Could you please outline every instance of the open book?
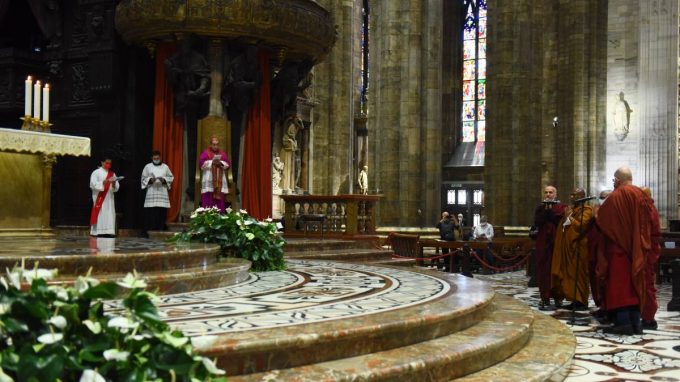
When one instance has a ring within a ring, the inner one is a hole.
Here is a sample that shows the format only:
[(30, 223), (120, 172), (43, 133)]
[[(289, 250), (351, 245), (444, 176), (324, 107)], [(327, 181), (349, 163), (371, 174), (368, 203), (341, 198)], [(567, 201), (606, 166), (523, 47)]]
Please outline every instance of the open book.
[(114, 176), (110, 179), (115, 182), (115, 181), (119, 181), (124, 179), (126, 177), (122, 176)]

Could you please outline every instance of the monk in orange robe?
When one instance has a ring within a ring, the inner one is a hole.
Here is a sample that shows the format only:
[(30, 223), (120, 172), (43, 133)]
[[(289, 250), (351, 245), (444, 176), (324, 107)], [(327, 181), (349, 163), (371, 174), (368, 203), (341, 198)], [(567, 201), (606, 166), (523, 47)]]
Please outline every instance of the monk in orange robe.
[(661, 250), (660, 243), (661, 239), (660, 220), (658, 211), (654, 205), (651, 197), (651, 190), (647, 187), (641, 187), (644, 194), (650, 198), (652, 202), (650, 214), (651, 221), (652, 249), (651, 253), (646, 258), (645, 276), (646, 286), (646, 291), (645, 302), (641, 309), (642, 328), (647, 329), (656, 330), (658, 325), (655, 319), (655, 314), (658, 309), (658, 302), (656, 296), (657, 290), (655, 286), (656, 274), (656, 268), (660, 255)]
[(558, 224), (552, 259), (551, 274), (551, 287), (555, 296), (563, 296), (572, 302), (574, 309), (579, 310), (587, 310), (589, 292), (588, 253), (588, 244), (586, 236), (588, 227), (593, 216), (593, 210), (591, 206), (585, 204), (585, 191), (580, 188), (575, 188), (570, 195), (572, 206), (565, 211), (565, 215)]
[(621, 167), (614, 173), (614, 190), (598, 210), (597, 223), (604, 237), (604, 245), (600, 247), (605, 251), (603, 264), (598, 263), (598, 279), (604, 287), (607, 309), (615, 314), (615, 326), (604, 329), (605, 333), (629, 335), (642, 333), (640, 314), (641, 308), (645, 303), (647, 285), (645, 279), (646, 257), (652, 255), (651, 214), (652, 201), (640, 189), (632, 184), (632, 174), (629, 168)]

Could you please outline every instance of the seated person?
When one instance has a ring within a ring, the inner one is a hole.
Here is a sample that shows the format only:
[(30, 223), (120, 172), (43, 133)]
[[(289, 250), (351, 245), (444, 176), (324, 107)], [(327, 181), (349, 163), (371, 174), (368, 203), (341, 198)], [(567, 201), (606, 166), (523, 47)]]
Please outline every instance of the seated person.
[(493, 226), (490, 224), (488, 222), (487, 216), (483, 215), (480, 218), (480, 224), (474, 227), (472, 234), (473, 240), (486, 241), (492, 241), (494, 234)]

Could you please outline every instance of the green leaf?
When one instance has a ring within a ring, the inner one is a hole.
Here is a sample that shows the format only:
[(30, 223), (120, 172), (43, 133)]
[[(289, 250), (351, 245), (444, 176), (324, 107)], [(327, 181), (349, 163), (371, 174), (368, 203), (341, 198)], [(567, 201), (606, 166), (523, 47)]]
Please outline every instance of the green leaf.
[(102, 283), (96, 286), (90, 288), (83, 294), (83, 298), (94, 300), (97, 299), (113, 299), (116, 295), (118, 286), (114, 283), (108, 282), (106, 283)]

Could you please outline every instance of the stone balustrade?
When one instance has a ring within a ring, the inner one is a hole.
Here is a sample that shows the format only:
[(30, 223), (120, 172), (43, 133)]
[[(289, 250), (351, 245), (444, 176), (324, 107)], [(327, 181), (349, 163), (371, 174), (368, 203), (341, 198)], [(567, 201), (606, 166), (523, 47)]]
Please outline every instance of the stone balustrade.
[(377, 195), (361, 195), (349, 194), (347, 195), (282, 195), (285, 205), (284, 219), (285, 235), (290, 236), (319, 236), (323, 234), (327, 236), (349, 236), (376, 235), (375, 207), (381, 196)]

